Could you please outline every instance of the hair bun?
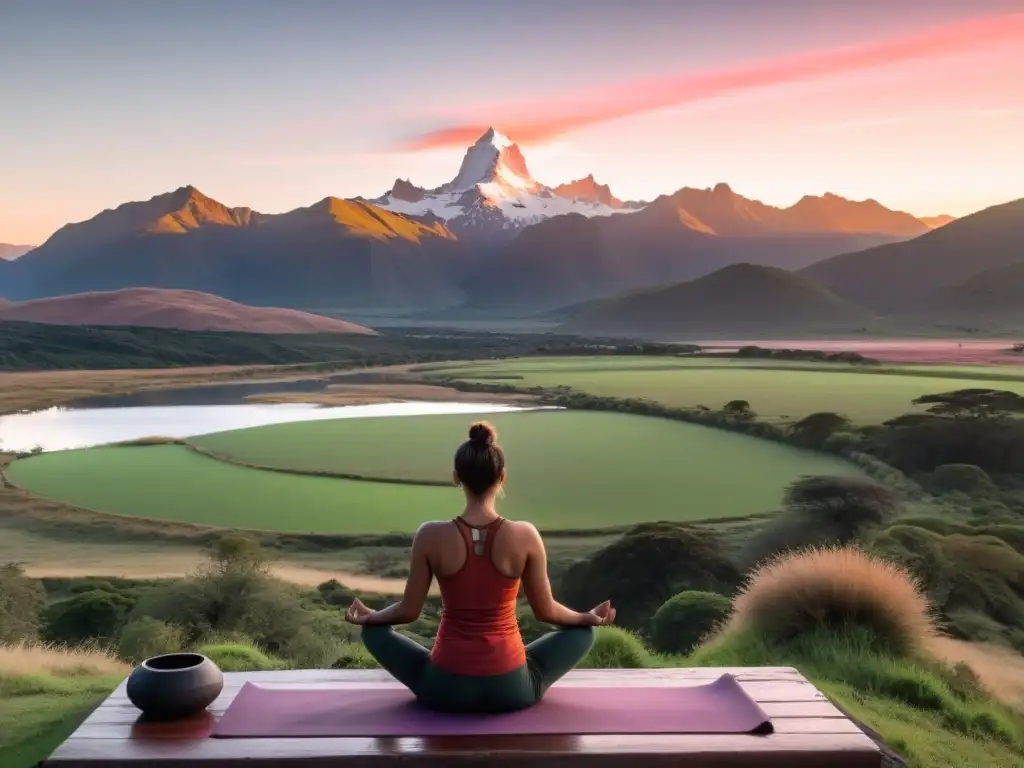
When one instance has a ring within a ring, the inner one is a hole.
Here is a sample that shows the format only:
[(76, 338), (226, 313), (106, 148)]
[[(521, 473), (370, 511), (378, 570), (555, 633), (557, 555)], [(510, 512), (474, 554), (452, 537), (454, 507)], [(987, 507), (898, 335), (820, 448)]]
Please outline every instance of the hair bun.
[(491, 446), (496, 442), (497, 436), (497, 431), (491, 424), (485, 421), (472, 423), (469, 430), (469, 440), (475, 445), (483, 447)]

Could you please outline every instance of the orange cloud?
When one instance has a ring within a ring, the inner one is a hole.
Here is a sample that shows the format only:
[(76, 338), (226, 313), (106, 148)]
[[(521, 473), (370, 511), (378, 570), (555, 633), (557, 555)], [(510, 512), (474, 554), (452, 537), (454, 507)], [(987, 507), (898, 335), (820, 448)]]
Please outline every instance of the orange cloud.
[[(585, 98), (509, 105), (487, 119), (450, 126), (423, 134), (402, 145), (402, 149), (415, 150), (466, 145), (479, 137), (493, 123), (516, 141), (527, 143), (548, 140), (580, 128), (624, 117), (743, 91), (823, 78), (938, 56), (975, 51), (1011, 42), (1024, 42), (1024, 12), (976, 19), (936, 28), (917, 34), (875, 43), (788, 56), (740, 67), (676, 75), (608, 86), (594, 91)], [(529, 119), (539, 114), (549, 116), (541, 119)]]

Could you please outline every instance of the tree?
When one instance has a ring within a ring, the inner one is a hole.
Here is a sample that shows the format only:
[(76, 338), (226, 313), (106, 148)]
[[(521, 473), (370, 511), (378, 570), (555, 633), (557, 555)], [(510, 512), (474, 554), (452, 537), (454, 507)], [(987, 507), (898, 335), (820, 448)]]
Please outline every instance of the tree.
[(291, 642), (312, 620), (312, 613), (304, 607), (295, 588), (271, 576), (264, 552), (255, 540), (245, 535), (231, 534), (221, 538), (212, 549), (208, 563), (200, 567), (193, 576), (150, 591), (143, 596), (132, 615), (132, 620), (147, 616), (181, 628), (187, 643), (194, 643), (213, 633), (239, 633), (247, 636), (274, 654)]
[(37, 639), (41, 623), (41, 613), (46, 597), (45, 592), (39, 582), (26, 576), (21, 566), (15, 563), (0, 564), (0, 643), (10, 643), (30, 642)]
[(53, 604), (45, 610), (45, 639), (49, 642), (65, 644), (77, 644), (90, 641), (109, 642), (115, 639), (128, 614), (134, 606), (136, 600), (123, 594), (96, 589), (78, 594), (68, 599)]
[(997, 419), (1006, 418), (1014, 414), (1024, 413), (1024, 397), (1014, 392), (982, 388), (970, 388), (948, 392), (921, 396), (912, 401), (914, 405), (927, 405), (928, 413), (955, 419)]
[(884, 524), (894, 517), (900, 506), (900, 497), (894, 491), (873, 481), (854, 477), (836, 476), (814, 476), (799, 479), (788, 486), (784, 498), (785, 504), (792, 509), (806, 513), (821, 523), (830, 523), (845, 541), (854, 538), (867, 526)]
[(831, 412), (819, 412), (808, 415), (790, 427), (791, 434), (802, 444), (814, 447), (819, 447), (833, 434), (840, 431), (847, 431), (852, 424), (847, 417)]
[(752, 410), (749, 402), (745, 400), (732, 400), (724, 405), (722, 410), (729, 415), (737, 419), (748, 420), (755, 418), (757, 414)]
[(651, 640), (655, 650), (664, 653), (690, 653), (709, 632), (726, 619), (731, 611), (732, 604), (728, 597), (712, 592), (692, 591), (684, 591), (667, 600), (656, 612), (651, 622)]
[(127, 623), (121, 631), (118, 644), (118, 654), (124, 658), (135, 663), (139, 663), (153, 656), (180, 651), (185, 647), (184, 633), (180, 629), (150, 617), (143, 617)]

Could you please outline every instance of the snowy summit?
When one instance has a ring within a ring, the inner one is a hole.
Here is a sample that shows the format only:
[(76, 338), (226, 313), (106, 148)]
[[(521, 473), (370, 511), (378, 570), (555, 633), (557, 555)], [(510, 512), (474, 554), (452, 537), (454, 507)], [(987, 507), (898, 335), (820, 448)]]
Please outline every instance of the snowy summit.
[(419, 188), (407, 181), (399, 179), (388, 193), (373, 202), (386, 209), (403, 214), (420, 217), (436, 217), (445, 221), (449, 228), (462, 235), (493, 236), (508, 236), (523, 227), (553, 216), (576, 213), (588, 216), (609, 215), (620, 212), (618, 208), (593, 199), (567, 194), (561, 188), (553, 189), (542, 184), (533, 177), (518, 146), (506, 136), (490, 127), (466, 152), (458, 172), (453, 180), (433, 190)]

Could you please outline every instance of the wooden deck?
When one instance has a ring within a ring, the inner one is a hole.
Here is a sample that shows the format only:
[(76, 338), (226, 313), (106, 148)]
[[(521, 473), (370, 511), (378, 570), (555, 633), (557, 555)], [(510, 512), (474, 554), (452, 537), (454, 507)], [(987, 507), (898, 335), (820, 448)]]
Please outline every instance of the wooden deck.
[(693, 685), (710, 682), (725, 673), (731, 673), (772, 719), (776, 732), (770, 735), (623, 735), (407, 738), (318, 738), (216, 739), (208, 737), (216, 721), (246, 681), (293, 687), (341, 687), (396, 684), (386, 673), (374, 670), (316, 670), (225, 674), (225, 689), (207, 713), (187, 721), (159, 724), (139, 723), (137, 710), (128, 701), (123, 683), (44, 764), (45, 768), (168, 768), (240, 766), (259, 768), (298, 766), (338, 766), (342, 768), (376, 768), (392, 763), (426, 766), (500, 766), (504, 768), (550, 768), (567, 764), (597, 768), (616, 766), (686, 766), (690, 768), (733, 768), (763, 766), (794, 768), (877, 768), (883, 763), (880, 748), (793, 668), (698, 668), (649, 670), (577, 670), (557, 684), (563, 686)]

